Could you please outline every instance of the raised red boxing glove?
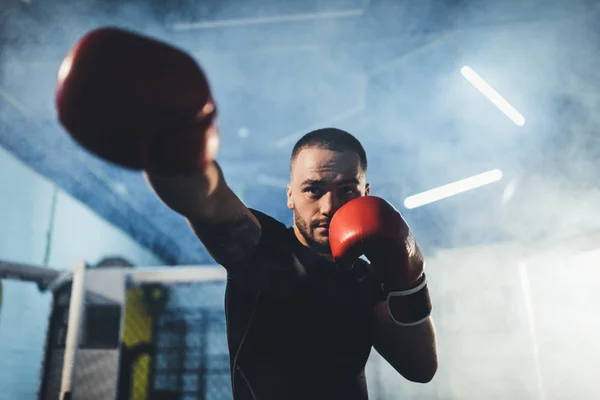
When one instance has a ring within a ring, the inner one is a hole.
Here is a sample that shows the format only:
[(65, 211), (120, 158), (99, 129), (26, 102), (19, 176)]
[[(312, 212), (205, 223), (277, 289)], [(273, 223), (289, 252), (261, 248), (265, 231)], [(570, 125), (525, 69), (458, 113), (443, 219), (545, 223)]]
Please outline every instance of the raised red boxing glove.
[(401, 325), (414, 325), (425, 321), (431, 313), (431, 302), (424, 272), (424, 258), (409, 227), (399, 212), (385, 200), (374, 196), (364, 196), (349, 201), (334, 214), (329, 226), (329, 238), (332, 255), (338, 264), (348, 267), (352, 265), (361, 255), (365, 255), (374, 267), (388, 296), (389, 311), (394, 320)]
[(60, 123), (79, 144), (102, 159), (128, 168), (170, 173), (193, 173), (201, 170), (215, 158), (218, 148), (218, 130), (216, 124), (216, 110), (205, 75), (197, 64), (189, 55), (174, 47), (138, 34), (115, 28), (101, 28), (88, 33), (76, 45), (64, 60), (59, 69), (56, 95), (56, 104)]

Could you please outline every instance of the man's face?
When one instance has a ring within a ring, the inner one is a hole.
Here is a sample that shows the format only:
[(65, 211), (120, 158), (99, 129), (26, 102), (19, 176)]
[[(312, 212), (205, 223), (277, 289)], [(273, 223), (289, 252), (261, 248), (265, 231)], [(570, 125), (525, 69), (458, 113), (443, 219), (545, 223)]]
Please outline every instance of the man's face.
[(369, 194), (369, 189), (364, 171), (361, 169), (359, 156), (355, 153), (350, 151), (341, 152), (317, 148), (309, 148), (301, 151), (297, 156), (292, 166), (290, 183), (287, 188), (287, 206), (294, 211), (294, 228), (300, 241), (319, 252), (326, 254), (330, 254), (328, 225), (334, 213), (349, 200)]

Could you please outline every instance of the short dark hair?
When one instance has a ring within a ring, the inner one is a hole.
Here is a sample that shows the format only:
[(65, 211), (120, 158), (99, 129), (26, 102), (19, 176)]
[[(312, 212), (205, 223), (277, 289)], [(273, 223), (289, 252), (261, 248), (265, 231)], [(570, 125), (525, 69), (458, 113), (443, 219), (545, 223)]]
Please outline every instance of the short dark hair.
[(343, 130), (329, 127), (314, 130), (306, 134), (297, 141), (293, 148), (290, 161), (290, 169), (299, 153), (304, 149), (315, 148), (337, 151), (350, 151), (354, 152), (359, 156), (360, 166), (365, 173), (367, 170), (367, 158), (365, 150), (359, 140), (351, 134)]

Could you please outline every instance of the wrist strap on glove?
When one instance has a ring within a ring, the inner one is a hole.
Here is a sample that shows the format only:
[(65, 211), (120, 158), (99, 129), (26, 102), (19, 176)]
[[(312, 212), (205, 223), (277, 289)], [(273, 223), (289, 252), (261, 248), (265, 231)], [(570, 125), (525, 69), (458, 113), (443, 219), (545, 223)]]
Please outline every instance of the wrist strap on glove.
[(416, 287), (402, 291), (395, 291), (387, 293), (387, 299), (388, 311), (392, 319), (397, 325), (406, 327), (419, 325), (424, 322), (430, 317), (432, 309), (432, 305), (426, 278), (424, 273), (422, 279)]

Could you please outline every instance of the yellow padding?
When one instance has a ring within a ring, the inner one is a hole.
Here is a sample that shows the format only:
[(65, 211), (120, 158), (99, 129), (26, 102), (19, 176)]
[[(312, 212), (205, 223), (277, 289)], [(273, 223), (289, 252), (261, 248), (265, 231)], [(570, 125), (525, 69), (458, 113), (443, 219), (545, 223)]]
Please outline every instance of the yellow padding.
[[(124, 327), (122, 339), (124, 345), (131, 347), (141, 343), (152, 343), (152, 332), (153, 318), (146, 311), (143, 300), (143, 291), (139, 288), (131, 288), (126, 290), (125, 316)], [(149, 387), (150, 369), (150, 357), (147, 355), (143, 355), (134, 362), (133, 369), (131, 400), (146, 400)]]

